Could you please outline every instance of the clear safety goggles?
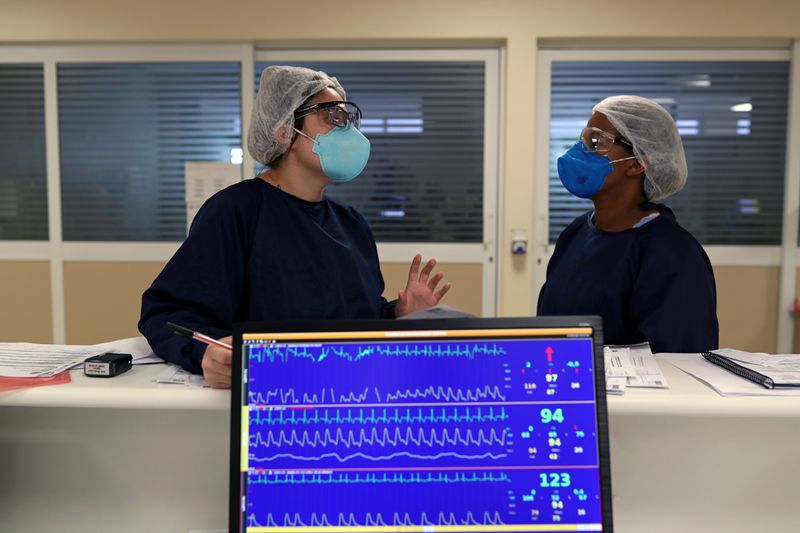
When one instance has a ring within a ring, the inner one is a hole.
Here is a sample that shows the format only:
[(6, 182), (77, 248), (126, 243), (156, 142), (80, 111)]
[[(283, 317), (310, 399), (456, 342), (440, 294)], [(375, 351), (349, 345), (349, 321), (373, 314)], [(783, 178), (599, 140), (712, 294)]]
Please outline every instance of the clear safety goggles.
[(614, 144), (623, 146), (633, 153), (633, 146), (631, 142), (621, 135), (614, 135), (598, 128), (590, 127), (586, 127), (581, 131), (580, 140), (588, 149), (600, 154), (604, 154), (610, 151)]
[(322, 113), (326, 121), (333, 126), (342, 127), (346, 127), (351, 124), (359, 129), (362, 113), (360, 109), (354, 102), (344, 101), (331, 101), (303, 106), (297, 109), (294, 114), (294, 119), (297, 120), (314, 113)]

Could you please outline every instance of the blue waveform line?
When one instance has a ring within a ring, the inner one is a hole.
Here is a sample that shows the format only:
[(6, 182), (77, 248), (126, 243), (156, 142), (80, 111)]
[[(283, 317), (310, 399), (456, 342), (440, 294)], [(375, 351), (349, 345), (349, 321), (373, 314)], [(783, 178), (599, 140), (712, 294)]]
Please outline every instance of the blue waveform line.
[(339, 463), (344, 463), (350, 460), (358, 458), (373, 462), (388, 461), (400, 457), (404, 457), (423, 460), (436, 460), (446, 457), (451, 457), (459, 459), (472, 460), (490, 459), (495, 460), (506, 458), (507, 454), (503, 453), (495, 454), (488, 452), (483, 454), (475, 455), (460, 454), (455, 452), (445, 452), (433, 455), (428, 455), (416, 454), (408, 452), (398, 452), (382, 456), (371, 456), (360, 452), (344, 456), (334, 452), (313, 456), (302, 456), (289, 453), (279, 454), (264, 457), (250, 456), (249, 461), (258, 463), (269, 462), (281, 459), (288, 459), (300, 461), (317, 461), (329, 458), (335, 458)]
[(375, 355), (386, 357), (426, 357), (430, 358), (453, 357), (459, 357), (474, 359), (478, 356), (482, 355), (495, 357), (507, 354), (502, 346), (492, 343), (485, 343), (481, 345), (474, 343), (428, 343), (424, 344), (412, 343), (400, 345), (395, 343), (354, 345), (329, 346), (255, 345), (251, 346), (250, 359), (263, 363), (266, 359), (271, 363), (278, 361), (285, 363), (292, 359), (306, 359), (312, 362), (319, 363), (332, 356), (340, 358), (350, 362), (356, 362), (368, 357)]
[(468, 483), (510, 483), (511, 479), (504, 473), (496, 474), (492, 472), (453, 472), (401, 473), (357, 473), (299, 474), (295, 473), (277, 474), (257, 474), (248, 479), (248, 485), (287, 485), (382, 484), (459, 484)]
[(413, 389), (398, 390), (381, 395), (380, 390), (375, 386), (373, 398), (369, 393), (368, 387), (360, 392), (352, 392), (336, 394), (333, 388), (324, 388), (317, 392), (296, 392), (294, 388), (283, 389), (277, 388), (264, 391), (250, 392), (248, 403), (258, 405), (316, 405), (327, 404), (366, 403), (372, 398), (377, 403), (388, 403), (397, 401), (418, 400), (431, 400), (457, 402), (472, 402), (490, 400), (506, 401), (506, 397), (501, 391), (500, 386), (487, 386), (463, 390), (458, 388), (439, 386), (431, 386), (421, 389), (417, 388)]
[(453, 513), (439, 512), (435, 520), (429, 519), (427, 513), (422, 512), (417, 520), (412, 519), (409, 513), (402, 514), (395, 512), (392, 518), (387, 522), (379, 511), (373, 516), (371, 512), (366, 513), (361, 523), (353, 513), (339, 513), (338, 518), (331, 522), (325, 512), (318, 516), (317, 513), (311, 513), (308, 523), (304, 522), (299, 512), (292, 515), (285, 513), (280, 524), (281, 519), (276, 520), (272, 513), (268, 513), (264, 524), (258, 522), (254, 514), (248, 515), (248, 527), (344, 527), (413, 526), (417, 525), (440, 526), (476, 525), (480, 526), (493, 525), (505, 525), (499, 512), (491, 513), (487, 511), (483, 513), (481, 520), (476, 519), (472, 512), (468, 512), (461, 519)]
[(339, 427), (333, 434), (329, 428), (323, 432), (317, 431), (310, 432), (304, 431), (299, 435), (295, 429), (287, 436), (283, 430), (277, 432), (277, 436), (270, 430), (265, 440), (261, 432), (251, 433), (251, 447), (307, 447), (342, 446), (348, 449), (355, 447), (360, 448), (366, 446), (408, 446), (412, 444), (417, 446), (446, 447), (457, 445), (470, 446), (505, 446), (508, 429), (503, 429), (498, 436), (494, 428), (485, 433), (482, 428), (475, 432), (471, 429), (463, 430), (459, 428), (442, 428), (438, 434), (435, 427), (426, 432), (424, 428), (413, 429), (408, 426), (405, 430), (395, 427), (393, 432), (388, 428), (379, 429), (374, 427), (369, 431), (363, 428), (357, 432), (350, 430), (346, 432)]
[(347, 423), (358, 424), (449, 423), (500, 422), (510, 419), (504, 408), (497, 409), (494, 407), (484, 408), (480, 407), (427, 408), (420, 408), (371, 408), (340, 409), (286, 410), (254, 410), (250, 420), (251, 425), (338, 425)]

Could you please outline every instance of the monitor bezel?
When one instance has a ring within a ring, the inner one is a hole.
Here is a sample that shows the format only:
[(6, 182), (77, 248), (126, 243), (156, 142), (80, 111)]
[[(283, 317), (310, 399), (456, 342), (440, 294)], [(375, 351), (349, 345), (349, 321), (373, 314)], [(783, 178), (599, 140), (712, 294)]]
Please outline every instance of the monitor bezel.
[(602, 322), (600, 316), (581, 316), (515, 317), (489, 318), (457, 318), (381, 320), (310, 320), (237, 323), (233, 325), (233, 337), (230, 433), (229, 492), (229, 533), (242, 533), (240, 502), (241, 493), (240, 480), (241, 414), (243, 335), (247, 333), (276, 333), (415, 330), (494, 329), (592, 327), (596, 408), (600, 478), (602, 531), (606, 533), (613, 533), (609, 430), (603, 352)]

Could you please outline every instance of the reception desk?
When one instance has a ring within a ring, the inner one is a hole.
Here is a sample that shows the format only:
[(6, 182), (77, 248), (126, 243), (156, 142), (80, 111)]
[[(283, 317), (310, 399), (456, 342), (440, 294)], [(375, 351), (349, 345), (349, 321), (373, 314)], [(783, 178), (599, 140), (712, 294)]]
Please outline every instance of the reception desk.
[[(229, 410), (229, 392), (151, 383), (164, 366), (148, 364), (113, 379), (88, 378), (75, 371), (71, 384), (0, 393), (0, 530), (4, 532), (183, 532), (225, 529), (227, 521)], [(609, 398), (613, 500), (616, 532), (622, 533), (798, 531), (800, 519), (800, 397), (724, 398), (661, 359), (660, 363), (671, 388), (667, 390), (628, 389), (624, 396)]]

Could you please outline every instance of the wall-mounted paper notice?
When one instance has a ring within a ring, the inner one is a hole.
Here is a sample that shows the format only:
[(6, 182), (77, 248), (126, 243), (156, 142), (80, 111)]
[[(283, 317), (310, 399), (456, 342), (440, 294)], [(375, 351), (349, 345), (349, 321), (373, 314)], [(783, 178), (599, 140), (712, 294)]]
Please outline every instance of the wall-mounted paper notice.
[(187, 209), (187, 233), (195, 216), (202, 205), (207, 199), (220, 190), (241, 180), (241, 165), (222, 162), (209, 162), (187, 161), (185, 165), (185, 198)]

